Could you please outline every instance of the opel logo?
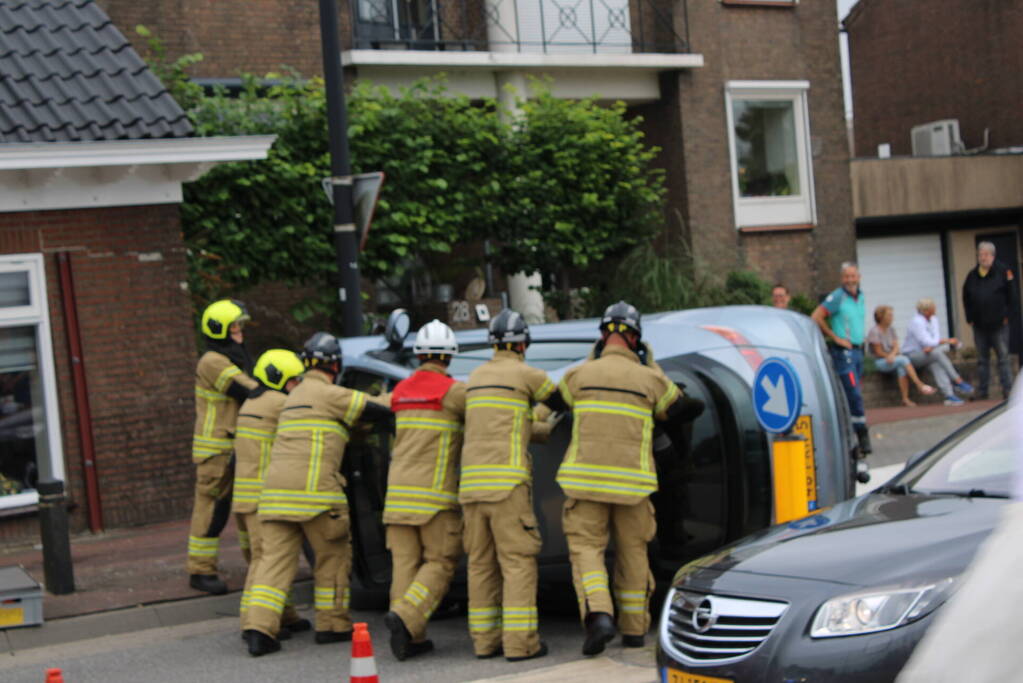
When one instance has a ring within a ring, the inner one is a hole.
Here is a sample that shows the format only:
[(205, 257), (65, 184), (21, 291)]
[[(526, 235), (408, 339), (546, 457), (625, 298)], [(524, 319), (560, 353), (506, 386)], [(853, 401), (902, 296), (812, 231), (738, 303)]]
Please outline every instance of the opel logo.
[(692, 613), (691, 622), (695, 631), (699, 633), (706, 633), (715, 625), (718, 618), (714, 611), (713, 604), (709, 597), (705, 597), (695, 608)]

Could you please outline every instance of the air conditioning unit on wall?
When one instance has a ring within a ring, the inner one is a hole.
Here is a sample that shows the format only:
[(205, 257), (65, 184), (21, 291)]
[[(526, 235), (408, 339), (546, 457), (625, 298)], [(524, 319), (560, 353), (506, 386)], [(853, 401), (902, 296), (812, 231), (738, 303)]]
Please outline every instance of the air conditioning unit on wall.
[(958, 119), (945, 119), (915, 126), (911, 129), (912, 151), (913, 156), (936, 156), (961, 154), (965, 149), (960, 137), (959, 124)]

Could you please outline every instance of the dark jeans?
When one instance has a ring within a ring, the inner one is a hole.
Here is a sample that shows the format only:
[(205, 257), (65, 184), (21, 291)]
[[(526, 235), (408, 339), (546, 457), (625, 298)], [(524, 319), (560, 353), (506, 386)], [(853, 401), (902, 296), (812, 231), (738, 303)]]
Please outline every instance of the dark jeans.
[(988, 394), (990, 369), (989, 363), (991, 350), (994, 350), (997, 358), (999, 378), (1004, 397), (1008, 397), (1011, 387), (1012, 380), (1008, 353), (1009, 333), (1008, 325), (1003, 325), (995, 330), (987, 330), (974, 326), (974, 333), (975, 342), (978, 355), (977, 365), (978, 375), (978, 393), (983, 396)]
[(866, 425), (863, 401), (860, 388), (863, 366), (863, 353), (861, 349), (847, 349), (831, 346), (829, 350), (834, 369), (840, 380), (848, 402), (854, 428), (859, 432), (866, 429)]

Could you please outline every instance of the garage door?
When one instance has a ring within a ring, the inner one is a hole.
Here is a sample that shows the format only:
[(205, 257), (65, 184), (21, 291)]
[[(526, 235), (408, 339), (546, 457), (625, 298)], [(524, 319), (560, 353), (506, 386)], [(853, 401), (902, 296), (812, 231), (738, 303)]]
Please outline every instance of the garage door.
[(894, 308), (896, 329), (900, 340), (904, 340), (908, 323), (916, 313), (916, 301), (927, 296), (936, 302), (942, 338), (948, 336), (946, 290), (940, 234), (919, 235), (861, 239), (857, 240), (858, 260), (862, 276), (862, 287), (865, 292), (868, 310), (868, 330), (873, 324), (873, 311), (876, 306), (886, 304)]

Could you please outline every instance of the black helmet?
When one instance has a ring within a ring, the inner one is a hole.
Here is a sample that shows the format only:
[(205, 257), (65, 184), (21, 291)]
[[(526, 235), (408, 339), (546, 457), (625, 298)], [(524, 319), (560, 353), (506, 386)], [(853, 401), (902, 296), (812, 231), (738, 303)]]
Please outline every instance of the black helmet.
[(306, 367), (314, 367), (335, 362), (341, 363), (342, 357), (342, 350), (339, 340), (332, 334), (320, 331), (316, 333), (305, 342), (301, 354), (302, 361)]
[(531, 340), (528, 325), (524, 318), (517, 312), (511, 309), (504, 309), (490, 321), (489, 326), (488, 340), (492, 345), (522, 343), (529, 344)]
[(620, 333), (629, 330), (634, 331), (639, 338), (642, 334), (641, 323), (641, 315), (635, 307), (623, 301), (611, 305), (605, 310), (600, 322), (600, 329), (603, 334)]

